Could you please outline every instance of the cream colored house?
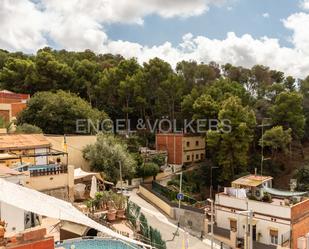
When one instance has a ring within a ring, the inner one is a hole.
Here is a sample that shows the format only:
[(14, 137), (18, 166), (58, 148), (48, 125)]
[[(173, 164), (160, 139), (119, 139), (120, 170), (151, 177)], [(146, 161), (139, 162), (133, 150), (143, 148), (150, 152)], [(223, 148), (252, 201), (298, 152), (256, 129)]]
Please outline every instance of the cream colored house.
[(175, 133), (156, 133), (156, 150), (161, 151), (166, 151), (168, 155), (168, 163), (171, 164), (182, 165), (186, 163), (191, 163), (200, 161), (205, 159), (205, 148), (206, 146), (204, 137), (197, 134)]
[[(253, 222), (252, 226), (253, 238), (255, 242), (270, 246), (291, 248), (296, 249), (297, 240), (309, 232), (309, 207), (309, 199), (305, 197), (305, 193), (292, 192), (275, 190), (271, 188), (272, 177), (262, 176), (250, 175), (241, 178), (233, 182), (231, 188), (225, 188), (225, 191), (216, 195), (215, 202), (215, 209), (216, 225), (221, 228), (236, 232), (237, 237), (241, 239), (245, 238), (246, 228), (246, 224), (248, 220), (247, 215), (241, 212), (248, 210), (253, 210)], [(265, 196), (265, 190), (272, 194), (268, 195), (272, 198), (268, 200)]]

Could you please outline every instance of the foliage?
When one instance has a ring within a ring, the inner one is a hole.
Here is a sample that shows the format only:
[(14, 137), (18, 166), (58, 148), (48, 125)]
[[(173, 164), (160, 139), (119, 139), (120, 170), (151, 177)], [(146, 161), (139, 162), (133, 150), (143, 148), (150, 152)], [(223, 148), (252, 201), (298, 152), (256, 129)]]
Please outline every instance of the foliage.
[[(158, 58), (153, 58), (140, 65), (136, 59), (125, 59), (120, 55), (98, 54), (88, 50), (78, 52), (62, 50), (58, 51), (47, 47), (39, 50), (34, 54), (24, 54), (20, 52), (10, 52), (0, 49), (0, 88), (20, 93), (30, 93), (34, 100), (30, 100), (27, 108), (18, 120), (19, 124), (26, 123), (40, 127), (44, 133), (60, 134), (76, 132), (76, 119), (89, 118), (99, 120), (108, 116), (113, 120), (121, 118), (132, 121), (131, 126), (135, 125), (139, 119), (148, 119), (152, 121), (159, 118), (177, 119), (177, 128), (181, 130), (184, 118), (189, 120), (199, 118), (218, 119), (223, 127), (223, 118), (235, 118), (231, 134), (209, 132), (207, 142), (210, 146), (208, 156), (214, 165), (220, 165), (222, 169), (221, 180), (227, 180), (253, 169), (248, 166), (247, 155), (250, 151), (252, 158), (257, 158), (260, 153), (259, 140), (261, 136), (261, 129), (254, 129), (254, 119), (247, 118), (240, 113), (254, 112), (258, 124), (264, 118), (271, 118), (273, 126), (282, 126), (284, 130), (291, 129), (292, 139), (298, 143), (308, 141), (309, 135), (309, 77), (297, 80), (290, 76), (262, 65), (254, 65), (251, 69), (230, 64), (220, 65), (214, 62), (207, 63), (199, 63), (195, 61), (179, 61), (174, 71), (170, 64)], [(155, 141), (154, 135), (149, 132), (149, 127), (137, 135), (142, 141), (127, 141), (129, 152), (137, 153), (138, 145), (151, 146)], [(274, 161), (268, 162), (270, 171), (278, 171), (279, 167), (272, 169), (271, 165), (278, 165)], [(140, 161), (136, 165), (142, 170), (140, 158), (135, 157)], [(234, 108), (233, 112), (227, 110), (227, 105)], [(230, 103), (237, 98), (240, 104)], [(154, 160), (153, 162), (161, 166), (161, 162)]]
[(306, 165), (300, 169), (296, 171), (295, 177), (296, 177), (298, 183), (298, 187), (297, 187), (299, 191), (309, 191), (309, 165)]
[(221, 176), (222, 180), (226, 180), (233, 179), (238, 174), (247, 170), (249, 147), (252, 140), (253, 130), (256, 123), (254, 112), (247, 107), (243, 107), (239, 98), (235, 97), (231, 97), (224, 101), (223, 101), (221, 109), (219, 112), (218, 116), (220, 123), (219, 127), (224, 128), (224, 120), (229, 120), (231, 129), (230, 131), (209, 131), (207, 137), (207, 144), (212, 150), (214, 158), (218, 165), (222, 167)]
[(143, 169), (143, 175), (144, 177), (151, 176), (155, 177), (159, 172), (160, 170), (159, 166), (155, 163), (151, 162), (148, 162), (144, 164)]
[(126, 202), (126, 197), (121, 194), (117, 194), (114, 199), (113, 201), (114, 201), (116, 208), (116, 209), (121, 210), (125, 208)]
[(15, 133), (30, 134), (38, 134), (43, 133), (42, 129), (34, 125), (29, 124), (25, 123), (22, 124), (17, 126), (16, 129)]
[(152, 227), (148, 225), (148, 222), (144, 214), (142, 213), (141, 213), (139, 218), (141, 229), (141, 234), (150, 241), (151, 245), (156, 248), (161, 249), (166, 249), (166, 242), (164, 241), (163, 240), (160, 232)]
[(97, 134), (97, 140), (95, 144), (88, 145), (84, 148), (83, 153), (85, 159), (89, 161), (92, 169), (95, 170), (104, 172), (105, 176), (110, 180), (116, 182), (117, 179), (119, 179), (119, 163), (121, 163), (122, 171), (123, 178), (129, 178), (133, 177), (135, 170), (136, 164), (131, 154), (127, 151), (127, 147), (125, 143), (115, 136), (111, 134), (102, 134)]
[(48, 92), (37, 92), (29, 101), (26, 109), (21, 112), (18, 118), (18, 125), (25, 123), (34, 125), (42, 129), (44, 133), (51, 134), (51, 133), (62, 134), (69, 134), (76, 133), (76, 124), (77, 120), (86, 120), (90, 119), (94, 122), (102, 120), (108, 117), (105, 113), (92, 108), (89, 103), (74, 94), (69, 93), (62, 91), (57, 91), (56, 93)]
[(301, 139), (303, 137), (304, 133), (305, 121), (305, 117), (303, 113), (303, 108), (302, 106), (303, 98), (301, 94), (294, 92), (282, 92), (276, 97), (274, 105), (270, 108), (269, 112), (272, 118), (273, 122), (277, 125), (281, 125), (286, 128), (292, 128), (292, 133), (297, 139)]
[(158, 164), (156, 165), (161, 166), (165, 165), (166, 157), (165, 155), (161, 154), (156, 154), (151, 158), (153, 159), (151, 159), (153, 163)]
[(141, 213), (139, 218), (141, 229), (140, 227), (141, 233), (142, 235), (147, 238), (149, 237), (149, 228), (147, 220), (144, 214), (142, 213)]
[(139, 217), (141, 208), (136, 204), (130, 201), (128, 201), (126, 209), (126, 216), (129, 221), (134, 228), (138, 227), (137, 226), (136, 222), (138, 217)]
[(280, 150), (286, 153), (288, 150), (288, 146), (291, 142), (292, 141), (291, 132), (292, 132), (290, 128), (284, 131), (282, 126), (275, 126), (268, 130), (263, 134), (263, 139), (261, 138), (259, 143), (265, 147), (270, 147), (272, 151), (272, 156), (275, 156), (276, 152)]

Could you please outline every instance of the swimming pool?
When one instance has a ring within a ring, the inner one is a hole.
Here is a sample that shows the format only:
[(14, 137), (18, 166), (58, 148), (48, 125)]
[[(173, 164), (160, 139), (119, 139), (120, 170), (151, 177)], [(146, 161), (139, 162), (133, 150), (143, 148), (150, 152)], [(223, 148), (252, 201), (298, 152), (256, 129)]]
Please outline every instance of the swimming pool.
[(29, 172), (30, 171), (37, 170), (41, 170), (56, 169), (60, 167), (60, 166), (56, 164), (51, 164), (47, 165), (42, 165), (32, 166), (28, 167)]
[(12, 168), (20, 172), (28, 171), (43, 170), (47, 170), (58, 169), (60, 166), (56, 164), (42, 165), (36, 165), (36, 166), (28, 164), (23, 164), (18, 166), (14, 168)]
[(130, 245), (125, 243), (118, 240), (110, 239), (101, 239), (97, 238), (95, 239), (84, 239), (68, 240), (63, 242), (62, 244), (56, 245), (56, 248), (62, 247), (66, 249), (117, 249), (141, 249), (135, 245)]

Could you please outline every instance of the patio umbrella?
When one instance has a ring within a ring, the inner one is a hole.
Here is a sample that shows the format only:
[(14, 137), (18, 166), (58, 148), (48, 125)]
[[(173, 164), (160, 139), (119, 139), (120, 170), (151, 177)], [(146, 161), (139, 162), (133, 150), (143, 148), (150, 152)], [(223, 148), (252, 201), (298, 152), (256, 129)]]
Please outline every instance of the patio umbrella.
[(95, 176), (93, 176), (92, 179), (90, 192), (90, 196), (91, 198), (95, 198), (95, 195), (97, 191), (97, 180)]

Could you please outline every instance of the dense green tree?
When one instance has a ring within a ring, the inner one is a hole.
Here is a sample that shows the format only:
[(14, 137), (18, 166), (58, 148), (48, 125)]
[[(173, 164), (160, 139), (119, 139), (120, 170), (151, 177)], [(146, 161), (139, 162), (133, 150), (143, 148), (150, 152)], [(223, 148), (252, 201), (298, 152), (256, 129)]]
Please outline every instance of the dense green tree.
[(303, 97), (303, 108), (306, 121), (305, 122), (304, 134), (306, 139), (308, 139), (309, 137), (309, 76), (307, 76), (306, 79), (300, 81), (300, 92), (302, 93)]
[[(222, 167), (221, 176), (221, 180), (231, 180), (237, 175), (247, 171), (248, 156), (250, 144), (253, 138), (253, 132), (256, 122), (254, 112), (247, 107), (243, 107), (239, 98), (235, 97), (231, 97), (224, 101), (218, 116), (220, 122), (219, 126), (223, 130), (219, 131), (209, 131), (207, 135), (207, 144), (214, 156), (214, 159), (218, 165)], [(228, 124), (231, 129), (226, 129)]]
[(114, 182), (118, 180), (120, 176), (120, 165), (121, 163), (122, 174), (124, 179), (133, 178), (135, 171), (136, 163), (134, 159), (127, 149), (127, 145), (123, 141), (111, 134), (98, 134), (96, 143), (86, 146), (83, 151), (84, 158), (90, 162), (90, 165), (93, 170), (102, 172), (105, 174), (106, 178)]
[(298, 185), (297, 189), (301, 191), (309, 191), (309, 165), (306, 165), (296, 171), (295, 177), (296, 177), (298, 184)]
[(283, 130), (283, 126), (275, 126), (268, 130), (263, 134), (263, 139), (261, 138), (259, 142), (260, 146), (269, 147), (271, 148), (272, 154), (272, 158), (275, 158), (277, 153), (279, 150), (284, 152), (285, 153), (289, 152), (288, 151), (288, 147), (290, 144), (292, 140), (291, 131), (292, 133), (291, 129)]
[(162, 166), (166, 164), (166, 156), (162, 154), (154, 154), (156, 155), (152, 156), (151, 161), (158, 165), (158, 166)]
[(167, 81), (173, 72), (170, 64), (158, 58), (150, 59), (149, 62), (143, 64), (143, 77), (142, 79), (145, 83), (147, 90), (145, 94), (145, 99), (146, 99), (148, 115), (149, 115), (151, 119), (159, 118), (163, 115), (169, 115), (166, 112), (166, 107), (160, 103), (157, 97), (159, 89), (163, 82)]
[(196, 119), (213, 119), (217, 118), (220, 106), (220, 103), (216, 102), (211, 96), (207, 94), (203, 94), (203, 95), (196, 99), (196, 100), (193, 105), (193, 109), (195, 114), (193, 117)]
[(35, 58), (35, 64), (36, 76), (33, 83), (32, 87), (37, 91), (45, 91), (59, 89), (70, 90), (70, 83), (73, 77), (73, 72), (71, 68), (65, 63), (60, 62), (55, 58), (53, 54), (45, 51), (40, 51)]
[(269, 109), (269, 113), (275, 125), (281, 125), (286, 128), (292, 128), (292, 133), (297, 139), (301, 139), (304, 135), (305, 117), (303, 113), (303, 97), (301, 94), (294, 92), (282, 92), (276, 97), (274, 105)]
[(35, 65), (33, 61), (29, 59), (9, 58), (5, 62), (4, 66), (0, 72), (0, 83), (2, 88), (13, 91), (19, 93), (33, 93), (35, 90), (35, 85), (33, 85), (33, 81), (34, 81), (36, 76), (35, 71)]
[(72, 67), (74, 71), (74, 77), (71, 89), (75, 92), (80, 93), (80, 95), (86, 99), (93, 105), (95, 101), (96, 103), (95, 92), (96, 88), (95, 87), (100, 77), (99, 65), (95, 62), (87, 59), (83, 59), (83, 60), (74, 62), (73, 67)]
[[(59, 91), (55, 93), (49, 92), (39, 92), (34, 95), (27, 104), (27, 108), (21, 112), (18, 118), (18, 124), (28, 123), (40, 127), (44, 133), (62, 134), (66, 133), (69, 134), (77, 132), (77, 121), (90, 119), (94, 124), (98, 121), (108, 118), (107, 114), (104, 113), (92, 108), (89, 103), (77, 96), (63, 91)], [(86, 123), (82, 123), (85, 127), (87, 133), (87, 127)]]
[(153, 176), (155, 179), (155, 176), (159, 173), (160, 169), (158, 165), (156, 163), (152, 162), (146, 162), (143, 167), (143, 177)]

